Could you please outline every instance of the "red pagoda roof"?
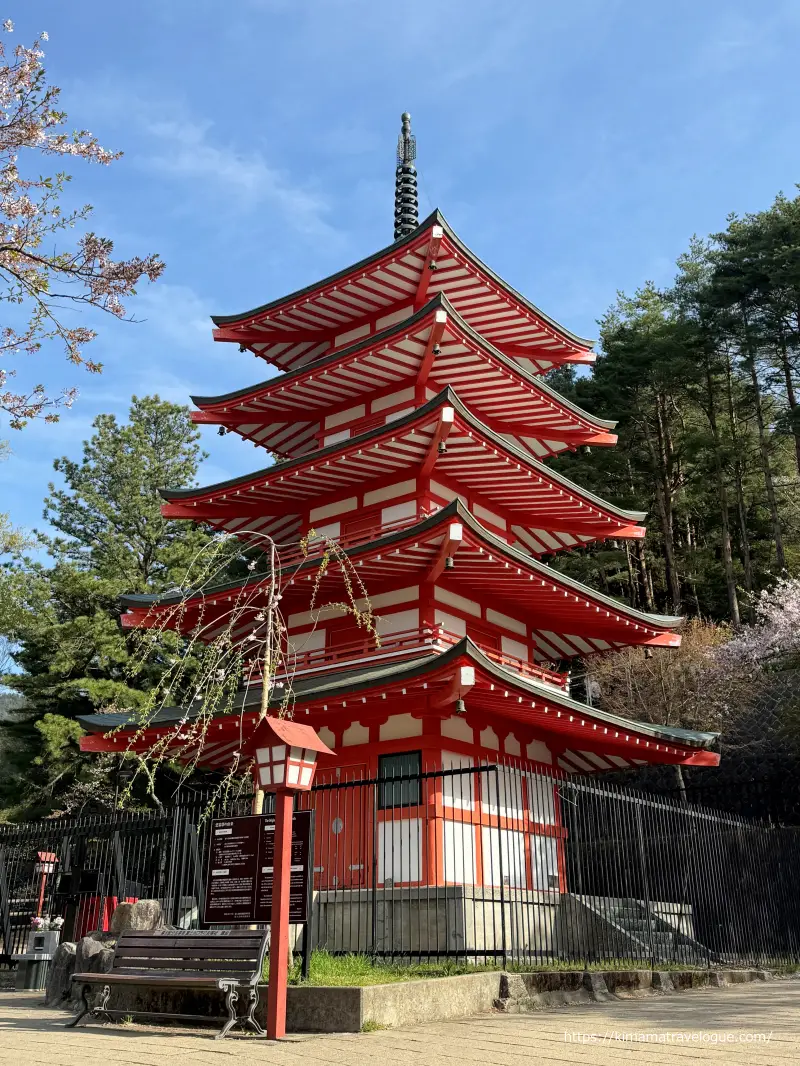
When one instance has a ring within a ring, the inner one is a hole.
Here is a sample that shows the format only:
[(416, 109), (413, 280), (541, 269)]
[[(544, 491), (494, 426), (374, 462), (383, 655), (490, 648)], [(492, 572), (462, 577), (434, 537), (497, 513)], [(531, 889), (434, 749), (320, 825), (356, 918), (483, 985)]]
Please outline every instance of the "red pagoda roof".
[[(446, 651), (409, 662), (369, 664), (359, 669), (297, 679), (294, 685), (296, 701), (293, 713), (318, 729), (348, 705), (360, 708), (372, 701), (402, 698), (411, 711), (438, 704), (447, 694), (464, 666), (471, 667), (467, 706), (473, 693), (481, 711), (534, 727), (547, 742), (560, 741), (565, 748), (558, 765), (567, 771), (594, 772), (650, 763), (678, 763), (692, 765), (718, 765), (720, 756), (710, 750), (718, 735), (629, 720), (576, 702), (559, 689), (513, 674), (487, 656), (467, 637)], [(237, 710), (216, 717), (205, 727), (192, 725), (200, 711), (198, 707), (165, 709), (144, 729), (136, 719), (124, 714), (98, 714), (82, 716), (77, 720), (90, 733), (80, 741), (81, 751), (135, 751), (152, 753), (163, 740), (162, 756), (186, 761), (200, 751), (199, 765), (224, 769), (258, 723), (261, 713), (261, 686), (252, 686), (241, 694)], [(277, 693), (272, 703), (278, 706), (282, 697)], [(175, 723), (184, 727), (176, 732)]]
[(372, 336), (260, 384), (215, 397), (191, 397), (201, 410), (192, 414), (194, 422), (220, 424), (284, 457), (307, 454), (324, 441), (324, 435), (347, 423), (351, 435), (391, 420), (398, 408), (408, 410), (408, 405), (449, 385), (490, 426), (540, 458), (583, 444), (615, 444), (617, 437), (609, 432), (617, 423), (589, 415), (490, 344), (464, 320), (441, 293), (413, 315)]
[(472, 497), (502, 517), (524, 545), (537, 554), (609, 537), (634, 538), (644, 537), (643, 512), (620, 509), (581, 488), (496, 434), (477, 419), (449, 387), (418, 409), (393, 422), (314, 452), (311, 456), (281, 462), (259, 471), (206, 487), (162, 490), (164, 516), (204, 522), (245, 538), (251, 532), (273, 535), (298, 531), (304, 507), (346, 497), (356, 486), (382, 479), (402, 478), (413, 471), (452, 496)]
[(445, 294), (459, 313), (482, 336), (536, 374), (566, 362), (591, 363), (595, 358), (590, 349), (593, 341), (578, 337), (556, 322), (491, 271), (455, 234), (437, 209), (411, 233), (378, 252), (329, 277), (288, 295), (240, 314), (211, 316), (217, 327), (214, 339), (237, 343), (284, 370), (296, 368), (407, 317), (437, 293)]
[[(366, 533), (367, 542), (344, 548), (372, 596), (387, 590), (435, 580), (438, 585), (462, 596), (477, 595), (492, 602), (494, 607), (524, 620), (536, 637), (538, 660), (545, 661), (599, 652), (626, 645), (679, 646), (681, 617), (648, 614), (587, 587), (508, 544), (487, 530), (457, 499), (433, 515), (381, 536), (379, 532)], [(246, 578), (202, 591), (155, 596), (125, 595), (120, 602), (129, 610), (122, 618), (123, 627), (163, 625), (188, 633), (199, 626), (198, 638), (213, 640), (235, 616), (240, 640), (257, 627), (270, 583), (268, 574)], [(314, 556), (300, 562), (293, 555), (282, 560), (282, 571), (293, 578), (283, 589), (283, 616), (308, 608), (308, 575), (315, 575), (318, 561)], [(319, 602), (342, 600), (341, 577), (333, 565), (319, 585)], [(330, 668), (338, 659), (318, 653), (308, 662), (318, 669)], [(404, 654), (424, 654), (427, 642), (405, 639)], [(444, 554), (454, 558), (453, 569), (443, 569)], [(365, 635), (363, 655), (376, 655)]]

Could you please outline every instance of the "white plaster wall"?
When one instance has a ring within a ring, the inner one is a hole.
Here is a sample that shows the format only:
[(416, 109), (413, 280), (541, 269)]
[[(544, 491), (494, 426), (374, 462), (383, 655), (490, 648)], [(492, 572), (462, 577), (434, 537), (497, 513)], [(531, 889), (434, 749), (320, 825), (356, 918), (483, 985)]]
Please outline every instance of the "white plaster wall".
[(357, 721), (352, 723), (343, 733), (342, 746), (354, 746), (368, 743), (369, 739), (369, 729)]
[(465, 613), (470, 614), (476, 617), (480, 617), (481, 613), (480, 604), (452, 592), (446, 589), (436, 586), (434, 590), (435, 599), (452, 607), (456, 607)]
[(445, 820), (443, 835), (443, 867), (440, 874), (447, 884), (475, 884), (477, 879), (475, 849), (475, 829), (473, 825)]
[(453, 715), (441, 721), (441, 736), (462, 741), (470, 744), (474, 744), (474, 730), (468, 725), (463, 716), (457, 715)]
[(389, 523), (416, 516), (417, 506), (416, 500), (409, 500), (383, 508), (381, 514), (381, 523), (385, 525)]
[(365, 404), (361, 404), (348, 409), (328, 415), (325, 419), (325, 428), (330, 429), (348, 422), (364, 417), (366, 412)]
[(505, 529), (507, 525), (506, 520), (500, 516), (496, 514), (479, 504), (474, 503), (472, 509), (474, 516), (480, 520), (486, 521), (500, 528)]
[(489, 607), (486, 611), (486, 619), (501, 627), (527, 638), (527, 630), (524, 623)]
[(311, 522), (315, 522), (330, 517), (346, 513), (353, 510), (357, 507), (358, 502), (356, 496), (318, 507), (311, 510), (309, 516)]
[(401, 818), (378, 823), (378, 883), (382, 885), (389, 879), (396, 883), (412, 883), (420, 881), (422, 838), (421, 823), (419, 819)]
[(379, 634), (384, 635), (419, 629), (419, 609), (415, 608), (396, 612), (380, 616), (377, 620), (376, 627)]
[(442, 625), (447, 632), (457, 636), (462, 637), (466, 635), (466, 620), (448, 613), (436, 607), (435, 612), (435, 623)]
[(526, 662), (528, 659), (528, 646), (514, 639), (505, 636), (501, 636), (501, 650), (505, 653)]
[(414, 399), (415, 395), (415, 391), (414, 387), (410, 387), (373, 400), (371, 404), (371, 412), (376, 413), (398, 404)]
[(380, 503), (393, 498), (411, 493), (416, 491), (416, 480), (412, 479), (379, 488), (365, 493), (364, 496), (364, 505), (369, 506), (376, 503)]
[(527, 746), (526, 751), (527, 757), (533, 761), (549, 765), (552, 765), (553, 758), (550, 750), (543, 741), (533, 740)]
[(380, 726), (379, 739), (383, 741), (419, 736), (422, 734), (423, 724), (421, 719), (413, 718), (411, 714), (402, 714), (392, 716)]
[[(475, 774), (465, 773), (442, 778), (442, 800), (443, 806), (463, 810), (472, 810), (474, 806), (474, 786)], [(442, 770), (456, 770), (472, 768), (474, 763), (471, 757), (457, 753), (442, 751)]]
[(483, 826), (482, 832), (483, 880), (484, 885), (498, 886), (502, 884), (512, 887), (526, 887), (525, 846), (523, 833), (517, 831)]

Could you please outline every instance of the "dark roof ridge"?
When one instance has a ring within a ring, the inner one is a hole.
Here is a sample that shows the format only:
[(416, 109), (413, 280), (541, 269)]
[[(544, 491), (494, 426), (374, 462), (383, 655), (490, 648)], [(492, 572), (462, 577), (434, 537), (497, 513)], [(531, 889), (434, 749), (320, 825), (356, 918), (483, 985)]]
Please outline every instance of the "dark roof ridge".
[(212, 321), (218, 326), (239, 323), (307, 295), (343, 277), (360, 270), (415, 241), (426, 229), (438, 224), (443, 228), (449, 238), (464, 255), (468, 257), (498, 285), (505, 290), (536, 316), (549, 325), (571, 342), (583, 348), (591, 348), (595, 342), (591, 339), (581, 338), (556, 321), (507, 283), (472, 252), (455, 233), (438, 207), (410, 233), (351, 265), (309, 285), (245, 312), (231, 315), (211, 315)]

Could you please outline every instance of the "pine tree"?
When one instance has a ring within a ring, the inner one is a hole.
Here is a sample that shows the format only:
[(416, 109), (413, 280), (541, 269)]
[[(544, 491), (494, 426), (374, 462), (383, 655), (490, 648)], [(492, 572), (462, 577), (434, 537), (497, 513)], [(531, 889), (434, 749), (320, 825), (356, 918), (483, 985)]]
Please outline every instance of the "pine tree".
[(52, 559), (51, 564), (18, 558), (5, 572), (0, 583), (0, 628), (15, 648), (14, 657), (19, 671), (6, 674), (3, 681), (26, 700), (26, 716), (15, 718), (17, 773), (0, 784), (0, 807), (16, 803), (21, 793), (38, 806), (63, 804), (63, 795), (80, 783), (87, 768), (79, 755), (76, 716), (112, 704), (135, 708), (163, 670), (165, 657), (180, 653), (180, 642), (174, 633), (165, 634), (159, 650), (132, 670), (133, 636), (120, 627), (120, 594), (132, 592), (155, 592), (174, 587), (209, 534), (161, 517), (159, 487), (192, 484), (202, 455), (186, 409), (153, 397), (133, 398), (128, 422), (121, 425), (113, 415), (99, 415), (79, 462), (63, 456), (53, 464), (64, 480), (64, 487), (50, 486), (44, 513), (57, 534), (38, 537)]

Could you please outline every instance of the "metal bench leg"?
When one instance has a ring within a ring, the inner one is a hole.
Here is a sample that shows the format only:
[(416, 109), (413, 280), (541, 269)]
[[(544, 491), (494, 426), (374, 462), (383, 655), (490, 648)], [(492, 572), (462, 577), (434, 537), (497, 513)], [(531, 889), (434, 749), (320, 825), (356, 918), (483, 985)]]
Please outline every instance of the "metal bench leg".
[(88, 998), (88, 993), (90, 986), (85, 983), (81, 988), (81, 994), (82, 1008), (75, 1018), (69, 1022), (64, 1026), (71, 1028), (76, 1027), (83, 1018), (93, 1010)]
[(239, 1022), (236, 1006), (239, 996), (235, 983), (220, 981), (219, 984), (220, 989), (226, 992), (225, 1001), (229, 1016), (220, 1032), (216, 1035), (215, 1039), (219, 1040), (225, 1037), (232, 1027)]
[(107, 1005), (111, 994), (111, 989), (110, 985), (104, 985), (98, 1002), (95, 1006), (92, 1013), (96, 1016), (102, 1014), (107, 1018), (109, 1022), (113, 1021), (107, 1009)]
[(259, 1003), (259, 990), (257, 985), (250, 988), (250, 1003), (247, 1014), (246, 1023), (251, 1026), (257, 1035), (264, 1036), (266, 1035), (265, 1031), (255, 1017), (255, 1013)]

